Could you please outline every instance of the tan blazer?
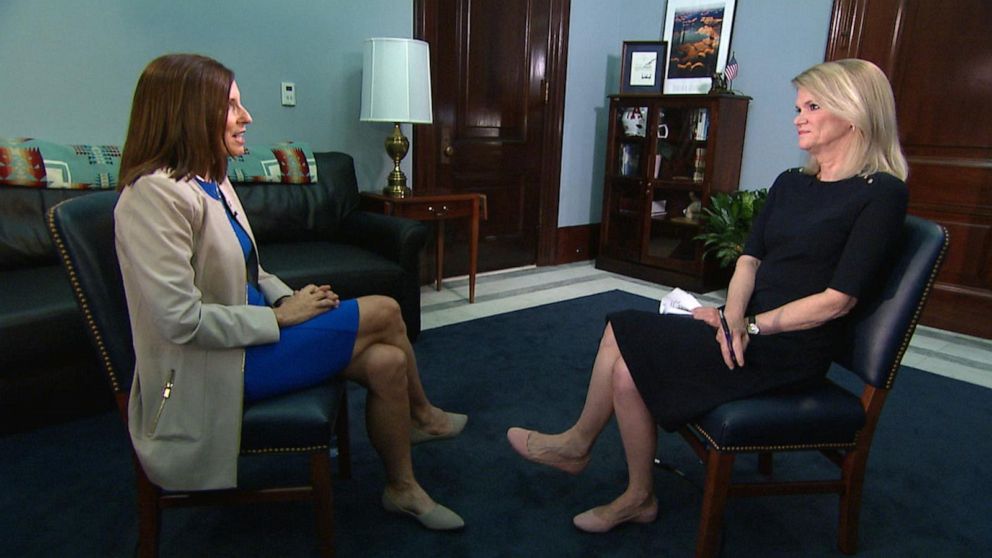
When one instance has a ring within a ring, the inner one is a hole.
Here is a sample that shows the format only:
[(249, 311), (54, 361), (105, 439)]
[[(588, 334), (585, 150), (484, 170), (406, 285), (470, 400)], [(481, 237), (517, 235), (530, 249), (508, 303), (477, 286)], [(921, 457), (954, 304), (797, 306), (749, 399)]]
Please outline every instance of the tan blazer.
[[(124, 189), (115, 209), (116, 245), (129, 309), (136, 359), (135, 374), (129, 400), (129, 429), (135, 450), (150, 480), (167, 489), (216, 489), (236, 486), (242, 417), (244, 346), (278, 342), (280, 333), (272, 308), (247, 305), (245, 260), (222, 203), (208, 196), (195, 180), (175, 181), (161, 170)], [(259, 284), (267, 300), (271, 302), (293, 291), (276, 277), (259, 269)], [(219, 185), (242, 226), (251, 234), (244, 211), (228, 179)]]

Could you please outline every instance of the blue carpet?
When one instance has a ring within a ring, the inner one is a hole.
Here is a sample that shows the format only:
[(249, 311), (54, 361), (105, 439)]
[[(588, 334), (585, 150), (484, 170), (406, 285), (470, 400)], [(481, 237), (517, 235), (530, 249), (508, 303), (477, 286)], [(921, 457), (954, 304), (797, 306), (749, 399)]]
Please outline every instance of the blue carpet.
[[(605, 535), (586, 535), (572, 528), (571, 516), (613, 498), (625, 483), (625, 468), (615, 424), (607, 428), (584, 475), (573, 477), (519, 460), (508, 446), (504, 432), (512, 424), (552, 431), (566, 427), (578, 416), (605, 313), (624, 308), (656, 309), (657, 301), (615, 291), (423, 332), (416, 348), (425, 382), (437, 405), (471, 414), (466, 432), (457, 439), (415, 447), (414, 456), (419, 480), (437, 499), (461, 513), (469, 526), (459, 534), (428, 533), (410, 520), (387, 514), (378, 503), (384, 475), (364, 433), (362, 390), (352, 390), (353, 479), (334, 483), (338, 556), (691, 556), (694, 548), (703, 470), (688, 447), (675, 435), (661, 436), (662, 457), (687, 474), (685, 478), (658, 469), (656, 486), (662, 509), (658, 522), (645, 526), (625, 526)], [(992, 552), (992, 442), (992, 391), (904, 367), (885, 408), (870, 459), (863, 502), (859, 556), (974, 556)], [(0, 556), (132, 556), (136, 537), (132, 466), (124, 428), (113, 412), (96, 417), (0, 439)], [(161, 556), (311, 556), (316, 554), (311, 506), (302, 503), (165, 511), (162, 536)], [(796, 496), (731, 500), (727, 507), (724, 556), (836, 556), (837, 498), (832, 496)], [(784, 477), (828, 472), (834, 468), (820, 457), (795, 454), (776, 460), (776, 473)], [(290, 458), (245, 458), (243, 473), (250, 482), (301, 462)], [(736, 472), (743, 478), (753, 475), (755, 461), (742, 457)]]

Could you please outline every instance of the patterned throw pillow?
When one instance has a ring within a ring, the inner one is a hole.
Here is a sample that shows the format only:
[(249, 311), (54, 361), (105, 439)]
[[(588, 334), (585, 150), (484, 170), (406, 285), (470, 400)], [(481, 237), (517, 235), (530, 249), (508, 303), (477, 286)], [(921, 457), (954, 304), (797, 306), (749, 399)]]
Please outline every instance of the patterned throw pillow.
[(15, 186), (41, 188), (74, 189), (111, 189), (116, 187), (120, 164), (121, 152), (118, 146), (111, 145), (59, 144), (28, 138), (0, 138), (0, 186)]
[(266, 146), (246, 146), (246, 153), (241, 156), (228, 158), (228, 176), (232, 182), (265, 182), (299, 184), (317, 183), (317, 170), (315, 158), (308, 144), (300, 142), (287, 142)]

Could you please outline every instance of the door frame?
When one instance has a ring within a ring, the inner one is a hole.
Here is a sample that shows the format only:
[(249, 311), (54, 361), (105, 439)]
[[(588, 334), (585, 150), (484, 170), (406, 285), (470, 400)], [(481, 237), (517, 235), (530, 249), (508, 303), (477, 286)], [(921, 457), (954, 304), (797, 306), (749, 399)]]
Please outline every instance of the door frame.
[[(540, 172), (540, 182), (537, 251), (535, 264), (539, 266), (555, 265), (556, 261), (558, 237), (558, 217), (560, 189), (568, 36), (569, 26), (570, 0), (549, 0), (550, 13), (549, 20), (548, 55), (544, 88), (545, 122), (542, 141), (543, 153)], [(414, 126), (413, 137), (413, 168), (414, 184), (432, 182), (436, 176), (438, 156), (432, 151), (438, 144), (434, 125)], [(427, 3), (432, 0), (414, 0), (414, 38), (424, 40), (428, 37), (436, 35), (432, 27), (435, 22), (427, 20)]]

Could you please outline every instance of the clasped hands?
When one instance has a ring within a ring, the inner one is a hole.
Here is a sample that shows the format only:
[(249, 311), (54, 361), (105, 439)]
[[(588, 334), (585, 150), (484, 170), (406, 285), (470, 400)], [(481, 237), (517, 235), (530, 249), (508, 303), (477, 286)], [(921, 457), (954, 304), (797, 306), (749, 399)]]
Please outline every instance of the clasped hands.
[(279, 327), (287, 327), (301, 323), (340, 305), (340, 297), (332, 291), (330, 285), (318, 285), (308, 284), (282, 300), (281, 304), (273, 308)]
[[(749, 335), (747, 334), (743, 317), (737, 318), (726, 316), (733, 347), (729, 346), (722, 330), (718, 308), (712, 307), (700, 307), (692, 310), (692, 318), (703, 321), (715, 329), (716, 340), (719, 345), (725, 363), (730, 370), (745, 364), (744, 355), (749, 342)], [(736, 364), (734, 360), (732, 355), (736, 356)]]

